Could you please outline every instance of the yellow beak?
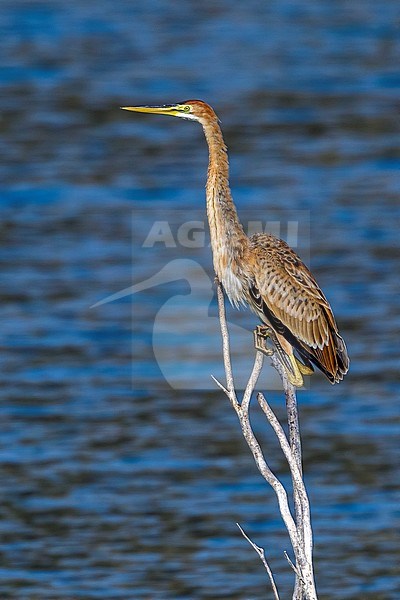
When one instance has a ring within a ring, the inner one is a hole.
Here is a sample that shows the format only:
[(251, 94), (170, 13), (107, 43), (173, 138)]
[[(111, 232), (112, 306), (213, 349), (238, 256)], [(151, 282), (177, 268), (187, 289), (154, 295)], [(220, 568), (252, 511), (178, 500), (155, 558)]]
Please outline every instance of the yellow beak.
[(135, 112), (146, 113), (160, 114), (174, 116), (184, 116), (184, 110), (182, 105), (163, 105), (161, 106), (147, 106), (125, 107), (121, 107), (122, 110), (133, 111)]

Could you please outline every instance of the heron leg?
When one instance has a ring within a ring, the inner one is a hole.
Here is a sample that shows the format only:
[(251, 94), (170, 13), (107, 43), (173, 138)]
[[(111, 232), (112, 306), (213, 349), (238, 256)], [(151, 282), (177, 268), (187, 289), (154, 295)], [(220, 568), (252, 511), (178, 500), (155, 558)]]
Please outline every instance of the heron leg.
[[(267, 356), (271, 356), (276, 351), (285, 370), (287, 377), (291, 384), (297, 387), (302, 387), (304, 384), (302, 374), (312, 374), (311, 370), (296, 359), (292, 352), (289, 354), (283, 349), (274, 331), (268, 326), (259, 325), (254, 331), (254, 343), (256, 350), (260, 351)], [(272, 342), (272, 347), (267, 345), (268, 343), (268, 339)]]

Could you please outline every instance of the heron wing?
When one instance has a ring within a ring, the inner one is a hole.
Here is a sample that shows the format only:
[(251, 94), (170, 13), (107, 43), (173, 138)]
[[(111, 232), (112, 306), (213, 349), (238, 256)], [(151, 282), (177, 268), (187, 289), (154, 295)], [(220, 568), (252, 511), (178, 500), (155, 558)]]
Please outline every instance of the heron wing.
[(347, 370), (348, 360), (344, 343), (338, 332), (337, 326), (330, 306), (312, 274), (292, 249), (283, 241), (265, 234), (257, 234), (251, 238), (253, 263), (254, 282), (250, 292), (250, 303), (262, 319), (263, 317), (305, 357), (315, 363), (332, 380), (340, 379)]

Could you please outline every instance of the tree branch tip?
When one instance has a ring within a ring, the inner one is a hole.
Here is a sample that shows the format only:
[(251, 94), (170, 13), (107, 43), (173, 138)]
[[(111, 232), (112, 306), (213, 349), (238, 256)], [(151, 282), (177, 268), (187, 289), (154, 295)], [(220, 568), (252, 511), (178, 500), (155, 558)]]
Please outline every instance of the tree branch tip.
[(262, 558), (264, 555), (264, 550), (253, 542), (245, 532), (238, 522), (236, 524), (244, 538), (246, 539), (257, 552)]
[(256, 552), (260, 558), (267, 572), (272, 588), (275, 600), (280, 600), (278, 590), (276, 586), (273, 574), (270, 568), (266, 558), (264, 549), (255, 544), (244, 531), (240, 524), (236, 522), (236, 524), (243, 536), (250, 544)]
[(247, 535), (239, 523), (237, 522), (236, 524), (240, 531), (243, 536), (250, 542), (251, 542), (250, 538)]
[(291, 567), (297, 576), (301, 579), (302, 579), (301, 574), (300, 574), (298, 569), (294, 564), (286, 551), (284, 551), (284, 555), (288, 562)]
[(224, 391), (225, 394), (229, 396), (230, 395), (228, 390), (217, 378), (212, 375), (211, 376), (211, 377), (213, 380), (222, 391)]

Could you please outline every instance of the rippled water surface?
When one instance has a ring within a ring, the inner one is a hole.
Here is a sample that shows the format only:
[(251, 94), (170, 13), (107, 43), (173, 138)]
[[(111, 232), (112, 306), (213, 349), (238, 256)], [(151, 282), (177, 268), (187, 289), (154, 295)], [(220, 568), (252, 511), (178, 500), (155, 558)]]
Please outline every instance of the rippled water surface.
[[(321, 600), (395, 600), (400, 597), (399, 548), (399, 283), (399, 68), (398, 3), (394, 1), (250, 2), (206, 1), (25, 1), (3, 2), (0, 13), (1, 292), (0, 579), (0, 598), (69, 600), (73, 598), (258, 599), (272, 597), (260, 562), (236, 529), (236, 521), (266, 550), (283, 598), (290, 598), (292, 576), (282, 553), (290, 545), (279, 519), (274, 495), (260, 480), (227, 401), (210, 380), (210, 374), (221, 375), (220, 343), (204, 208), (204, 182), (208, 156), (200, 128), (196, 124), (118, 111), (120, 105), (173, 102), (196, 96), (214, 105), (221, 119), (231, 158), (231, 181), (239, 211), (246, 226), (259, 219), (294, 245), (311, 266), (332, 304), (351, 356), (351, 371), (342, 384), (332, 387), (318, 375), (299, 395), (306, 478), (312, 505), (317, 581)], [(240, 384), (246, 372), (254, 321), (248, 313), (228, 311)], [(268, 427), (254, 406), (253, 422), (274, 470), (288, 482), (286, 468)], [(283, 417), (282, 398), (267, 368), (262, 385), (279, 416)], [(121, 290), (120, 299), (92, 306)]]

